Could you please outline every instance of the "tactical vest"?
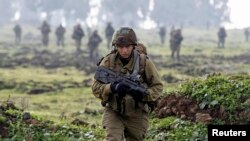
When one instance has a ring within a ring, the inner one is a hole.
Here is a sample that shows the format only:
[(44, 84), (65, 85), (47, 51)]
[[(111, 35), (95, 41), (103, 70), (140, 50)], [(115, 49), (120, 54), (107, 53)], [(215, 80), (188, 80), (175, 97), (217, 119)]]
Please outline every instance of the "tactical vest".
[[(133, 50), (133, 55), (134, 59), (133, 64), (133, 70), (132, 74), (138, 74), (144, 79), (145, 64), (146, 62), (147, 56), (144, 54), (140, 53), (139, 54), (137, 50)], [(119, 73), (120, 71), (118, 67), (116, 66), (115, 62), (116, 56), (116, 52), (109, 54), (109, 69), (114, 71), (115, 72)]]
[[(124, 116), (130, 116), (130, 115), (135, 113), (136, 108), (140, 107), (140, 108), (144, 109), (145, 107), (145, 105), (141, 103), (140, 104), (142, 105), (137, 105), (140, 103), (138, 103), (129, 95), (127, 95), (121, 99), (119, 97), (117, 94), (113, 94), (106, 103), (116, 112)], [(131, 74), (138, 76), (139, 80), (140, 83), (144, 83), (145, 85), (145, 65), (147, 57), (145, 54), (141, 53), (139, 53), (135, 48), (132, 53), (133, 53), (133, 70)], [(119, 68), (115, 63), (115, 61), (117, 54), (116, 52), (112, 52), (108, 55), (107, 55), (109, 63), (108, 68), (113, 71), (117, 73), (121, 73)]]

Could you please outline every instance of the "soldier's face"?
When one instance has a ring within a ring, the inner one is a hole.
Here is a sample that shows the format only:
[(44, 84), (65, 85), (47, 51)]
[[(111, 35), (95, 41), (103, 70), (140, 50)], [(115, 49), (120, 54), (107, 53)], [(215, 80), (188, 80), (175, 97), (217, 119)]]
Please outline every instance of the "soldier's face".
[(133, 45), (124, 45), (122, 46), (117, 46), (117, 50), (120, 55), (124, 58), (129, 58), (131, 54), (133, 49)]

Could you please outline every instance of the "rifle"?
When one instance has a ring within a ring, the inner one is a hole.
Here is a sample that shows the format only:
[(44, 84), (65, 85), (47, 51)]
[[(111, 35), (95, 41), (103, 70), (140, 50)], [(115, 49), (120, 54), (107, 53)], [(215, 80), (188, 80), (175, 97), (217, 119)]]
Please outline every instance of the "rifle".
[(94, 78), (98, 81), (105, 84), (117, 82), (122, 82), (128, 86), (130, 91), (134, 91), (142, 93), (144, 97), (145, 96), (148, 95), (147, 88), (145, 85), (140, 84), (138, 74), (137, 75), (131, 74), (127, 76), (121, 76), (106, 68), (102, 67), (99, 66), (96, 70)]

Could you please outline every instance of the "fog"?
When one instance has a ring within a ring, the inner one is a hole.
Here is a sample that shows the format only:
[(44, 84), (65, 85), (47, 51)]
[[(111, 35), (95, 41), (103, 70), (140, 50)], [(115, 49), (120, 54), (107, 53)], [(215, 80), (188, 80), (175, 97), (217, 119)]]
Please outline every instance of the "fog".
[[(116, 26), (120, 26), (124, 25), (128, 26), (139, 27), (146, 29), (154, 28), (160, 25), (172, 26), (173, 25), (181, 27), (182, 26), (193, 26), (204, 27), (208, 25), (217, 27), (223, 25), (228, 25), (231, 21), (231, 6), (235, 5), (233, 0), (188, 0), (190, 1), (182, 0), (128, 0), (124, 1), (116, 0), (75, 0), (73, 1), (67, 0), (0, 0), (0, 25), (4, 25), (14, 23), (18, 23), (32, 25), (39, 25), (43, 20), (47, 20), (53, 27), (61, 23), (65, 26), (72, 26), (77, 23), (80, 23), (85, 26), (94, 27), (101, 27), (105, 26), (107, 22), (111, 22)], [(235, 14), (233, 18), (235, 20)], [(234, 7), (234, 12), (236, 11)]]

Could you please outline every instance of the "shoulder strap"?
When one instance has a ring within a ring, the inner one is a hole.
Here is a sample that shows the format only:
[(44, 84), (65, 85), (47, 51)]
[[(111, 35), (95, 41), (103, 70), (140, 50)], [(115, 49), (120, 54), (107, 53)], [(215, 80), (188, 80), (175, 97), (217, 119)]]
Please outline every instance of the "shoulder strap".
[(114, 70), (115, 69), (115, 65), (114, 62), (115, 64), (115, 60), (116, 54), (115, 53), (111, 53), (110, 55), (109, 62), (109, 68), (110, 70)]
[(140, 54), (139, 58), (140, 56), (139, 67), (139, 72), (140, 74), (144, 74), (146, 63), (147, 55), (143, 54)]
[(140, 58), (139, 55), (136, 50), (133, 50), (133, 53), (135, 61), (133, 65), (134, 65), (133, 71), (132, 74), (135, 75), (139, 74), (139, 68), (140, 70), (139, 62)]
[[(144, 74), (145, 66), (147, 57), (148, 56), (142, 53), (138, 53), (135, 49), (133, 52), (136, 62), (135, 60), (134, 64), (134, 68), (132, 74)], [(108, 55), (110, 55), (109, 58), (110, 56), (109, 61), (109, 69), (114, 70), (115, 68), (115, 59), (116, 55), (115, 52), (113, 52)]]

